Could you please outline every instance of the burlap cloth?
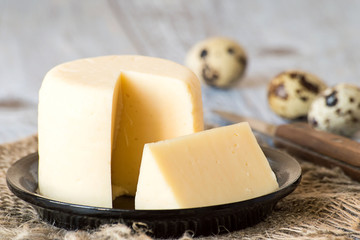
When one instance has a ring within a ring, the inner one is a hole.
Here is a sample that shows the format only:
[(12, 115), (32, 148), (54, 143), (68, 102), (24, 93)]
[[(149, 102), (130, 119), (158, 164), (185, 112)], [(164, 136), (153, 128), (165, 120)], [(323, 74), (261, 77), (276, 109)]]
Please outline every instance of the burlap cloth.
[[(270, 216), (263, 222), (243, 230), (223, 235), (208, 237), (203, 239), (360, 239), (360, 183), (352, 181), (338, 169), (328, 169), (308, 163), (302, 161), (303, 177), (298, 188), (291, 194), (279, 202)], [(122, 225), (107, 225), (93, 231), (68, 231), (54, 227), (41, 221), (33, 208), (12, 194), (6, 184), (6, 171), (15, 161), (29, 153), (36, 151), (37, 147), (37, 140), (36, 135), (13, 143), (0, 145), (0, 239), (29, 239), (33, 240), (54, 239), (79, 240), (96, 239), (116, 240), (121, 239), (151, 239), (142, 233), (134, 233), (128, 228)], [(189, 239), (187, 235), (182, 239)]]

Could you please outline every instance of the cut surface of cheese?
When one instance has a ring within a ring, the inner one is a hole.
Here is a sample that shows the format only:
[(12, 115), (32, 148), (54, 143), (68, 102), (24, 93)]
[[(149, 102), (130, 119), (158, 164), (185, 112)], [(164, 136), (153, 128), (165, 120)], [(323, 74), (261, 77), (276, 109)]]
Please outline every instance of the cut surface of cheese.
[(144, 144), (188, 134), (203, 130), (203, 121), (200, 83), (193, 73), (181, 65), (162, 59), (139, 56), (105, 56), (96, 58), (82, 59), (62, 64), (49, 71), (43, 81), (39, 95), (38, 129), (39, 141), (39, 190), (42, 195), (60, 201), (100, 207), (112, 207), (112, 199), (121, 194), (135, 195), (142, 152)]
[(248, 123), (241, 123), (208, 130), (168, 140), (146, 144), (144, 148), (135, 202), (135, 209), (173, 209), (199, 207), (230, 203), (249, 199), (270, 193), (279, 188), (276, 177), (250, 128)]

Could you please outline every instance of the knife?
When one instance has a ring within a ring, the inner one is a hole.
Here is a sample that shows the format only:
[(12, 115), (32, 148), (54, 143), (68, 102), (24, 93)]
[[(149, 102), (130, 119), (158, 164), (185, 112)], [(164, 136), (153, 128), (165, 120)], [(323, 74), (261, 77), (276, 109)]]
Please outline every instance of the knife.
[(306, 123), (302, 122), (297, 122), (279, 125), (270, 124), (260, 120), (248, 117), (238, 115), (233, 113), (217, 110), (212, 111), (224, 119), (232, 123), (243, 122), (249, 122), (250, 125), (254, 132), (260, 134), (260, 140), (265, 141), (274, 147), (283, 148), (289, 153), (298, 157), (304, 160), (313, 162), (313, 163), (327, 167), (339, 167), (350, 177), (355, 180), (360, 181), (360, 143), (348, 138), (322, 131), (316, 130)]

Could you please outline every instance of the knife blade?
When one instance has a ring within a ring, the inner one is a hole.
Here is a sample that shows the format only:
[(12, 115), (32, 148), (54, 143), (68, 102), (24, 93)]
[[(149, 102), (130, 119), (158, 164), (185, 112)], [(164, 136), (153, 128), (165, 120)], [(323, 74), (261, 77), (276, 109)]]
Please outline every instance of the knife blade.
[(360, 143), (345, 137), (314, 129), (306, 123), (302, 122), (296, 122), (287, 124), (277, 125), (267, 123), (258, 119), (247, 117), (224, 111), (214, 110), (213, 112), (217, 114), (224, 119), (232, 123), (248, 121), (253, 131), (260, 133), (262, 139), (270, 140), (275, 147), (284, 149), (291, 154), (300, 157), (304, 160), (310, 161), (327, 167), (340, 167), (349, 176), (355, 180), (360, 181)]

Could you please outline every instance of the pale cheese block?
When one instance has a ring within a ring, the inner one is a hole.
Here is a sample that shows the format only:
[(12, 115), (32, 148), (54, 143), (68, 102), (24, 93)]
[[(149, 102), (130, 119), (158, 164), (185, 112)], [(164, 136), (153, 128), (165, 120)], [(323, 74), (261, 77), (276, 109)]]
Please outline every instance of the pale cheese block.
[(249, 199), (270, 193), (279, 188), (276, 177), (250, 128), (248, 123), (241, 123), (209, 130), (155, 143), (146, 144), (144, 148), (135, 202), (135, 209), (175, 209), (199, 207), (230, 203)]
[(39, 188), (40, 194), (53, 199), (71, 203), (102, 207), (112, 207), (112, 199), (120, 194), (135, 195), (143, 146), (147, 143), (176, 137), (203, 130), (203, 119), (200, 83), (193, 73), (186, 68), (173, 62), (161, 59), (141, 56), (105, 56), (101, 57), (77, 60), (59, 65), (48, 72), (43, 81), (39, 94), (38, 125), (39, 147)]

